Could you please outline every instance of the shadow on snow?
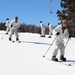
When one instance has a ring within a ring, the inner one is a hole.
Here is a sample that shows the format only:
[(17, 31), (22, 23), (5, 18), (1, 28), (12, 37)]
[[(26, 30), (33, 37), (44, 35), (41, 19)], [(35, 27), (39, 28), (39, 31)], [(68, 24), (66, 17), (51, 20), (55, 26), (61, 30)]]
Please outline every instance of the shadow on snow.
[(52, 45), (48, 43), (36, 42), (24, 41), (20, 41), (24, 43), (30, 43), (37, 44), (48, 45)]

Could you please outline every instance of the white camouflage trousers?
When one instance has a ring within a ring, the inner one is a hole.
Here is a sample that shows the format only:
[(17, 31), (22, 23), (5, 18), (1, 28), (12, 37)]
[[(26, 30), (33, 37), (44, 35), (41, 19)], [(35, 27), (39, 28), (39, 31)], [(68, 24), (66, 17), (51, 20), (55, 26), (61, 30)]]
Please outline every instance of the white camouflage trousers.
[(59, 49), (60, 51), (60, 56), (63, 55), (64, 57), (65, 51), (65, 47), (63, 43), (58, 43), (60, 44), (54, 44), (54, 49), (53, 56), (56, 56), (58, 52)]
[(10, 29), (9, 39), (10, 38), (11, 38), (14, 33), (17, 39), (19, 37), (17, 29)]
[(45, 28), (42, 28), (41, 31), (41, 36), (45, 36)]
[(49, 29), (49, 34), (51, 37), (51, 33), (52, 33)]

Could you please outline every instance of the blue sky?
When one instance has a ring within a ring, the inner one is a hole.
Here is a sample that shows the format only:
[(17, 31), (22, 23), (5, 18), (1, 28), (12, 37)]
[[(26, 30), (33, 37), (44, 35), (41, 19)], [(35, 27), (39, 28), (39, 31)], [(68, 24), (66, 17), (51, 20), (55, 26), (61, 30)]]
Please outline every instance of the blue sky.
[(51, 15), (50, 10), (50, 0), (0, 0), (0, 22), (5, 22), (6, 18), (9, 18), (11, 20), (15, 17), (13, 16), (18, 16), (19, 17), (19, 21), (20, 23), (33, 24), (38, 26), (41, 24), (39, 22), (42, 20), (45, 25), (46, 25), (46, 27), (49, 22), (53, 25), (57, 25), (59, 21), (56, 13), (57, 10), (61, 10), (60, 4), (60, 0), (52, 0), (52, 12), (53, 12)]

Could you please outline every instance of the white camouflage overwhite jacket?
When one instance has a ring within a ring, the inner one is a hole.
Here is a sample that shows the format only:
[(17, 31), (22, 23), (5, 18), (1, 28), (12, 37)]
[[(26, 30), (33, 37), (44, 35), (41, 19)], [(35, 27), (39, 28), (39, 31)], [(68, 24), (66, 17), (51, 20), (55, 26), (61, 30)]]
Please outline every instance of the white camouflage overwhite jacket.
[[(9, 23), (10, 29), (16, 29), (20, 28), (20, 24), (17, 20), (17, 24), (15, 21), (15, 19), (13, 20)], [(13, 25), (12, 27), (10, 26)]]
[[(69, 33), (67, 29), (64, 30), (64, 34), (62, 31), (62, 25), (59, 25), (55, 28), (54, 29), (52, 33), (53, 33), (53, 38), (54, 40), (56, 36), (56, 40), (53, 42), (56, 44), (64, 43), (64, 39), (63, 41), (64, 38), (69, 38)], [(58, 31), (60, 34), (58, 36), (56, 35), (57, 33)]]

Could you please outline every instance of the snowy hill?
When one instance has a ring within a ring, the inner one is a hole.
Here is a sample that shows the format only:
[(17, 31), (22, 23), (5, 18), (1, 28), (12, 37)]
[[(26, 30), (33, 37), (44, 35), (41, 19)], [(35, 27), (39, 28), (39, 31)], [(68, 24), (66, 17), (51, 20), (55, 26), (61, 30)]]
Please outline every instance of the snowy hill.
[[(47, 37), (49, 36), (47, 34), (45, 38), (44, 37), (40, 37), (40, 35), (39, 34), (25, 33), (19, 33), (20, 37), (20, 39), (21, 43), (16, 42), (14, 43), (13, 43), (9, 41), (8, 42), (8, 37), (10, 36), (6, 35), (5, 36), (3, 39), (0, 39), (0, 75), (75, 75), (75, 49), (74, 51), (75, 47), (75, 39), (73, 38), (70, 39), (66, 47), (66, 52), (65, 56), (69, 62), (54, 62), (50, 60), (47, 59), (51, 59), (53, 50), (53, 48), (52, 46), (46, 55), (46, 56), (44, 59), (43, 56), (44, 54), (47, 50), (52, 42), (52, 39)], [(0, 31), (0, 38), (2, 38), (5, 32), (6, 31)], [(72, 64), (72, 66), (68, 66), (65, 64)], [(13, 40), (15, 40), (15, 36), (13, 34)], [(60, 52), (57, 57), (59, 58), (60, 54), (59, 56)], [(66, 39), (65, 40), (66, 42)]]

